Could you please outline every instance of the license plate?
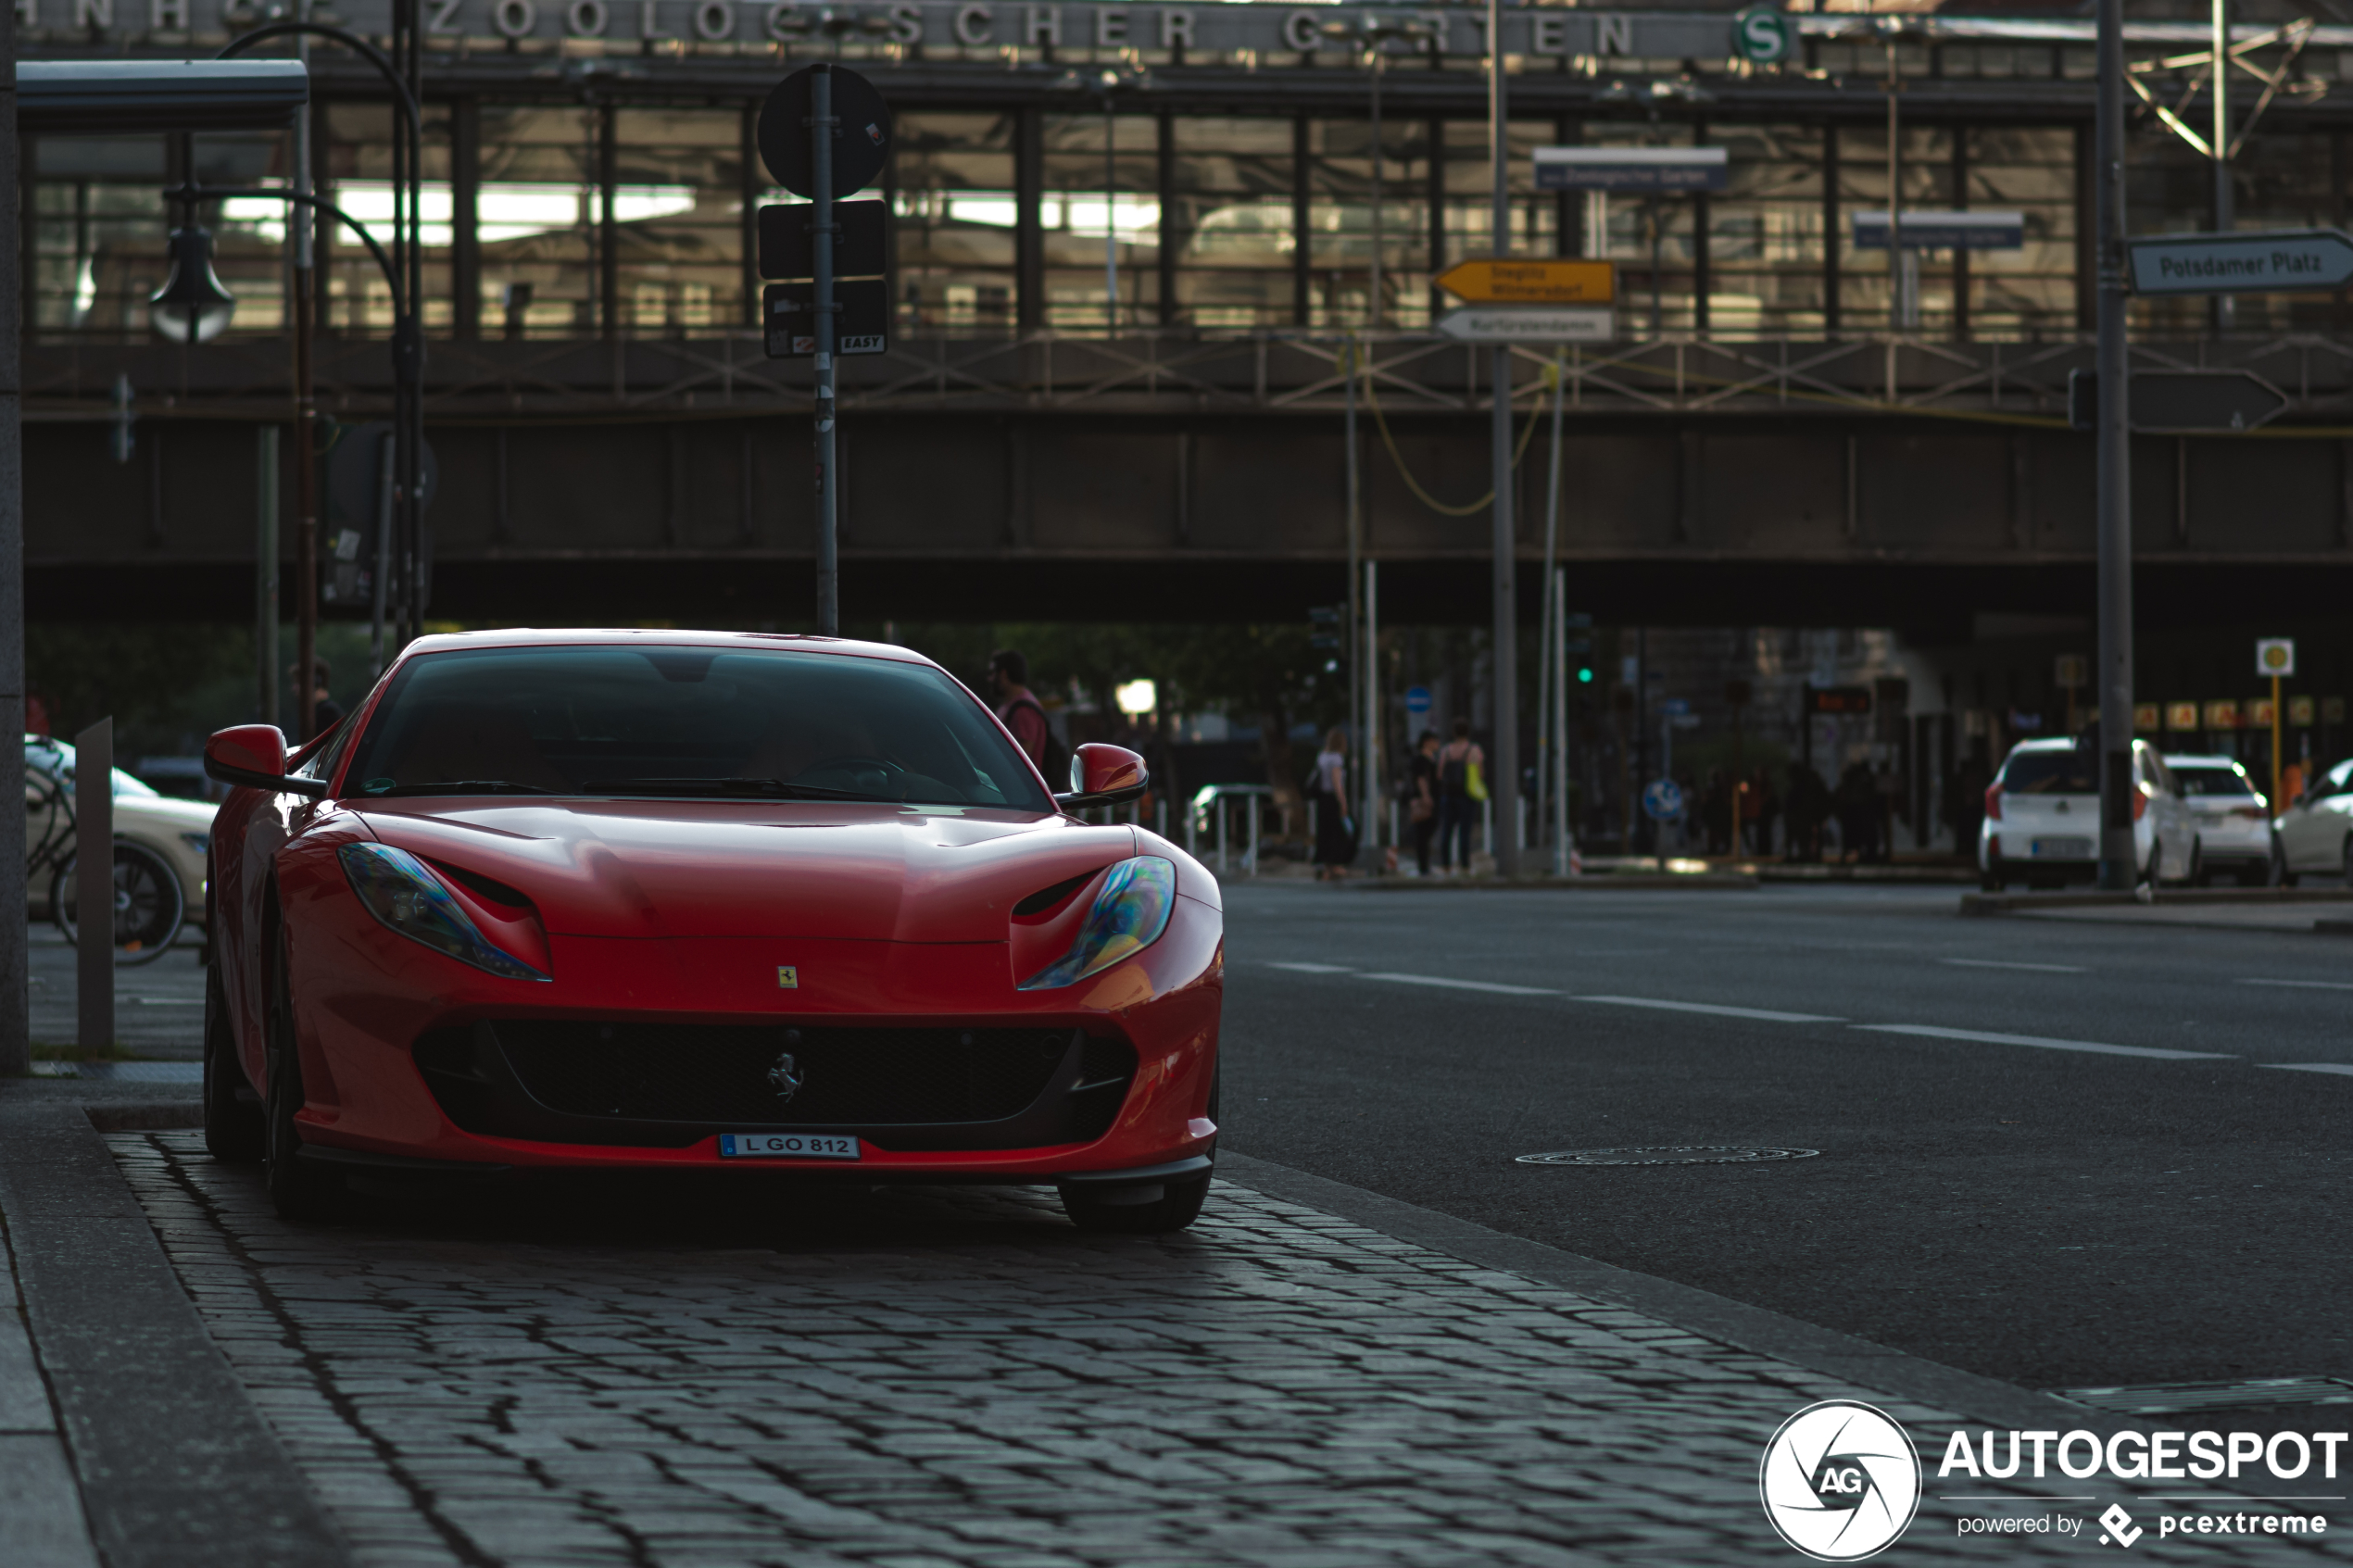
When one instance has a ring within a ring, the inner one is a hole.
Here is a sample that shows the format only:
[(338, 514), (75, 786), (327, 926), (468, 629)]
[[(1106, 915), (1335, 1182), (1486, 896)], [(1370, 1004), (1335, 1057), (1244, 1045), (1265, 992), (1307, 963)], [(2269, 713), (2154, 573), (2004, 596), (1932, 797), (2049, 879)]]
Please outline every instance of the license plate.
[(2036, 858), (2072, 859), (2089, 859), (2092, 853), (2092, 840), (2087, 837), (2034, 838), (2032, 842), (2032, 854)]
[(857, 1160), (862, 1158), (859, 1141), (855, 1136), (774, 1133), (749, 1133), (719, 1135), (719, 1154), (727, 1158), (766, 1158)]

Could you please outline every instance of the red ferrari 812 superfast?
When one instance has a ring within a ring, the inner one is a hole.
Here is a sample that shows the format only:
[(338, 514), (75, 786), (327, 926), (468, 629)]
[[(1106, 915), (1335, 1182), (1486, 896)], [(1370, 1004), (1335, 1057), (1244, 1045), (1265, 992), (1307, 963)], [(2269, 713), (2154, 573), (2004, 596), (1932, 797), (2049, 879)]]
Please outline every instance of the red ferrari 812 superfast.
[(1151, 1233), (1190, 1223), (1207, 1189), (1216, 1129), (1223, 917), (1216, 881), (1181, 849), (1140, 826), (1086, 823), (1076, 813), (1140, 796), (1143, 759), (1110, 745), (1078, 746), (1066, 792), (1054, 793), (988, 709), (936, 664), (903, 648), (808, 635), (601, 631), (479, 633), (415, 641), (345, 722), (291, 758), (274, 727), (240, 726), (211, 737), (207, 769), (233, 786), (212, 834), (204, 1117), (215, 1155), (264, 1162), (271, 1197), (289, 1218), (327, 1214), (353, 1175), (484, 1175), (559, 1169), (718, 1170), (739, 1175), (1053, 1185), (1079, 1226)]

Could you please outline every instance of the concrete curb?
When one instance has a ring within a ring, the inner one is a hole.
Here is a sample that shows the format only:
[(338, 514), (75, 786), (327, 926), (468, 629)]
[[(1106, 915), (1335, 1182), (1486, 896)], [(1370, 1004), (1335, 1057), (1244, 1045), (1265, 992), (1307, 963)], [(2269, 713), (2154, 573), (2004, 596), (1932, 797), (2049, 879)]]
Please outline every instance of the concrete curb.
[(2111, 1431), (2126, 1423), (2057, 1397), (1947, 1366), (1689, 1286), (1625, 1269), (1371, 1192), (1220, 1148), (1216, 1174), (1240, 1186), (1338, 1215), (1382, 1234), (1488, 1267), (1513, 1273), (1629, 1308), (1705, 1337), (2007, 1430)]
[[(2156, 891), (2145, 907), (2219, 906), (2307, 903), (2321, 904), (2353, 903), (2353, 889), (2267, 887), (2263, 888), (2188, 888)], [(2130, 892), (2093, 891), (2081, 893), (1962, 894), (1958, 911), (1965, 916), (1982, 916), (2055, 909), (2138, 905), (2143, 901)]]
[[(204, 1326), (87, 1112), (55, 1101), (0, 1105), (0, 1196), (33, 1353), (67, 1444), (92, 1540), (108, 1568), (340, 1568), (350, 1560), (321, 1507)], [(183, 1116), (182, 1110), (117, 1105), (94, 1111)]]

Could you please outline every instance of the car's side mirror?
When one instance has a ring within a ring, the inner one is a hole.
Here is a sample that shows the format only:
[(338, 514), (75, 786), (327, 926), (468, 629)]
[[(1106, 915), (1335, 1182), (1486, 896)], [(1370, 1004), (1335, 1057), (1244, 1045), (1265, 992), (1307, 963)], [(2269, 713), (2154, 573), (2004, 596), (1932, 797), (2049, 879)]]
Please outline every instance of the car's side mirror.
[(325, 797), (328, 787), (324, 780), (287, 776), (287, 752), (283, 734), (273, 725), (256, 724), (236, 726), (215, 733), (207, 743), (203, 755), (207, 776), (230, 784), (297, 794), (316, 798)]
[(1141, 756), (1124, 747), (1101, 743), (1088, 743), (1076, 746), (1071, 763), (1071, 790), (1054, 795), (1056, 805), (1065, 808), (1084, 808), (1132, 800), (1145, 793), (1149, 785), (1147, 764)]

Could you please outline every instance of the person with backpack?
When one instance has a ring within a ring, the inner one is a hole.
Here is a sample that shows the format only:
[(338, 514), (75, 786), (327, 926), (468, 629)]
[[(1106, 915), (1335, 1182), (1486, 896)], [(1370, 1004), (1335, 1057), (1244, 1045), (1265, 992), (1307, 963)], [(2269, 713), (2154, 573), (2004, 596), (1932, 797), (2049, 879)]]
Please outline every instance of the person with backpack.
[(1467, 717), (1454, 720), (1453, 740), (1440, 751), (1438, 760), (1441, 790), (1439, 839), (1441, 866), (1445, 875), (1466, 874), (1470, 869), (1472, 830), (1487, 795), (1482, 776), (1484, 758), (1482, 749), (1471, 739), (1471, 725)]
[(988, 671), (999, 699), (996, 712), (1045, 779), (1051, 791), (1061, 792), (1074, 787), (1069, 776), (1070, 754), (1053, 732), (1042, 706), (1026, 685), (1028, 671), (1026, 656), (1018, 650), (1004, 649), (992, 653)]

